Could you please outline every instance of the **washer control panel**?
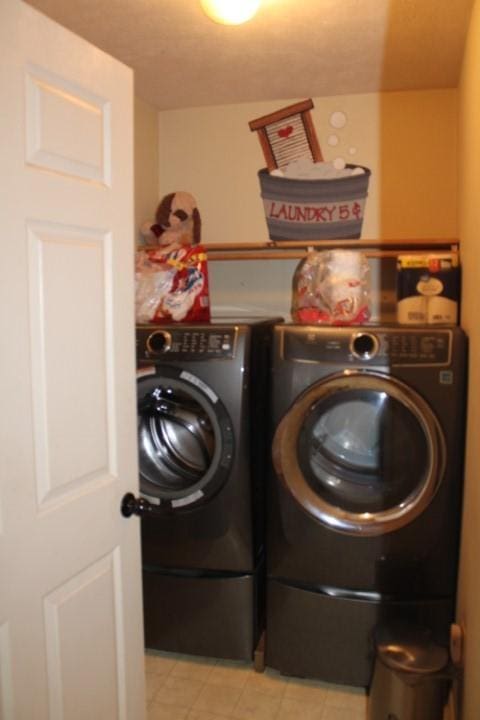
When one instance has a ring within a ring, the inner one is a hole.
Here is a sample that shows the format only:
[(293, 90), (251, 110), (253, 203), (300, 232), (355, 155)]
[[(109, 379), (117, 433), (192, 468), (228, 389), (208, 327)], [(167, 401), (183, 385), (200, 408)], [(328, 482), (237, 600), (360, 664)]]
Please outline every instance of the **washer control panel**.
[(284, 359), (308, 362), (322, 362), (332, 364), (399, 366), (421, 365), (432, 366), (450, 365), (452, 334), (450, 330), (444, 329), (362, 328), (315, 328), (308, 326), (302, 327), (282, 328), (282, 355)]
[(191, 360), (217, 358), (234, 358), (237, 330), (233, 327), (226, 327), (216, 326), (211, 328), (207, 327), (196, 328), (188, 327), (177, 327), (168, 326), (168, 329), (160, 326), (137, 327), (137, 359), (142, 360), (178, 359)]

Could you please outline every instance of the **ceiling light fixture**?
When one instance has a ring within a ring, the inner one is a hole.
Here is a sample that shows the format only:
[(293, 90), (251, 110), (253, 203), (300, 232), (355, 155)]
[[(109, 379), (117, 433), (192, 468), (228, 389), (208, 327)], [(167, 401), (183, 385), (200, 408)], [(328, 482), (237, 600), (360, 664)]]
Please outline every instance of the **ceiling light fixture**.
[(214, 21), (221, 24), (230, 25), (236, 25), (241, 24), (251, 19), (256, 13), (260, 5), (260, 0), (201, 0), (201, 6), (205, 13)]

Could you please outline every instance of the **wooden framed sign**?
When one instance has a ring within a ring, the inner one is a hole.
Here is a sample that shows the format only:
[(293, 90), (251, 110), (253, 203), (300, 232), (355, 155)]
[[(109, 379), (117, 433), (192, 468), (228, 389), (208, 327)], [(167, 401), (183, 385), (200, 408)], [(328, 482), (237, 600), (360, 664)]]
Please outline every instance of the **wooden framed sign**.
[(269, 171), (287, 166), (291, 162), (302, 157), (308, 157), (314, 162), (321, 162), (323, 158), (311, 116), (310, 111), (313, 107), (313, 102), (310, 98), (249, 122), (250, 129), (257, 132)]

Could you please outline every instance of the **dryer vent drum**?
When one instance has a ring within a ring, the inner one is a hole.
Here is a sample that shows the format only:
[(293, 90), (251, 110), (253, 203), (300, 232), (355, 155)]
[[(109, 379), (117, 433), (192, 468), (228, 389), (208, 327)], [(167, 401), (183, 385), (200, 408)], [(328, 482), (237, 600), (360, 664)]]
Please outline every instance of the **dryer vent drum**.
[(429, 464), (428, 449), (423, 428), (419, 421), (403, 403), (383, 392), (352, 389), (313, 404), (300, 432), (298, 442), (298, 457), (300, 466), (309, 484), (329, 503), (355, 513), (369, 512), (374, 513), (400, 505), (415, 492), (427, 473)]
[(328, 377), (307, 389), (291, 407), (278, 426), (273, 442), (273, 461), (278, 476), (302, 507), (318, 521), (336, 531), (356, 535), (380, 535), (408, 524), (422, 513), (434, 498), (443, 476), (446, 454), (443, 432), (433, 410), (418, 393), (398, 379), (378, 373), (349, 371)]
[(213, 459), (215, 443), (215, 436), (211, 421), (203, 407), (185, 391), (159, 385), (154, 390), (143, 398), (139, 405), (139, 419), (138, 423), (140, 475), (143, 480), (157, 487), (161, 495), (168, 497), (169, 493), (186, 490), (197, 484), (207, 472)]

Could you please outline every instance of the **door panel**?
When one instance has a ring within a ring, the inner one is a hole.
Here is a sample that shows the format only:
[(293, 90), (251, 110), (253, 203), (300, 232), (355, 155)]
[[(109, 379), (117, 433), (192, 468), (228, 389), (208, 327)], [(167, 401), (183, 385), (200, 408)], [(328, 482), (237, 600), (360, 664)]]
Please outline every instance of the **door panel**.
[(7, 720), (78, 720), (85, 718), (140, 720), (144, 717), (143, 650), (139, 520), (122, 518), (119, 506), (125, 491), (138, 492), (133, 306), (133, 84), (130, 70), (18, 0), (8, 0), (1, 7), (0, 40), (4, 57), (0, 69), (0, 93), (8, 102), (0, 115), (2, 276), (0, 286), (0, 330), (3, 338), (0, 389), (4, 411), (0, 415), (1, 453), (4, 471), (0, 493), (0, 558), (2, 582), (0, 593), (0, 715)]
[[(116, 717), (126, 717), (125, 688), (122, 677), (124, 669), (117, 665), (117, 640), (122, 644), (122, 616), (120, 569), (117, 550), (101, 559), (47, 595), (44, 600), (44, 610), (50, 707), (52, 717), (82, 720), (87, 717), (109, 717), (113, 708)], [(83, 668), (83, 680), (87, 682), (88, 694), (78, 682), (79, 667)], [(98, 647), (102, 647), (102, 654), (98, 654)]]
[[(111, 283), (111, 270), (108, 264), (111, 235), (89, 228), (84, 230), (55, 224), (37, 223), (28, 225), (29, 244), (31, 333), (31, 347), (38, 349), (32, 356), (34, 425), (39, 502), (50, 502), (91, 484), (112, 480), (115, 474), (109, 461), (114, 459), (110, 441), (115, 431), (113, 390), (106, 370), (113, 360), (107, 356), (112, 350), (105, 338), (105, 330), (113, 326), (107, 293)], [(83, 291), (84, 287), (90, 289), (87, 296)], [(77, 346), (82, 337), (82, 347)]]
[(110, 105), (107, 99), (97, 96), (66, 78), (55, 74), (42, 67), (28, 65), (26, 69), (26, 144), (26, 159), (28, 163), (44, 169), (51, 170), (85, 180), (96, 180), (109, 185), (111, 176), (110, 155), (109, 149), (111, 140)]

